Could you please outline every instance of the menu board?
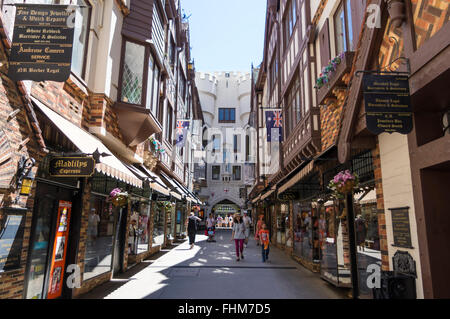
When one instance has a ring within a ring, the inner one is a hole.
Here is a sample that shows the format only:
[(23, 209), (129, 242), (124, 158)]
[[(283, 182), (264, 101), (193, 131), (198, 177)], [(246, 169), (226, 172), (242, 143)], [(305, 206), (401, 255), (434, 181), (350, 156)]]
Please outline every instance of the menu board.
[(53, 81), (64, 82), (70, 76), (75, 19), (75, 6), (55, 5), (17, 4), (15, 21), (8, 74), (10, 78), (16, 81), (24, 80), (43, 81), (48, 80)]
[(391, 133), (397, 132), (403, 134), (407, 134), (411, 132), (413, 127), (412, 109), (410, 99), (409, 83), (408, 76), (398, 75), (365, 74), (363, 80), (363, 87), (365, 106), (367, 129), (371, 132), (378, 135), (384, 132)]
[(2, 272), (16, 269), (20, 267), (20, 263), (22, 250), (25, 219), (25, 214), (18, 210), (12, 209), (7, 211), (4, 209), (0, 214), (0, 273)]
[(412, 248), (410, 228), (409, 212), (409, 208), (398, 208), (394, 209), (390, 209), (391, 211), (392, 224), (394, 241), (394, 246), (399, 247), (408, 248)]

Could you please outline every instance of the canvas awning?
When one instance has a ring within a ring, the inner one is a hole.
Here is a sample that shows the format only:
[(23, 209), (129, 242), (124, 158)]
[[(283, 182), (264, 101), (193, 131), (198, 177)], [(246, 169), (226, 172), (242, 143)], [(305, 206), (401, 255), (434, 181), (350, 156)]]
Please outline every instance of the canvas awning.
[(270, 196), (271, 194), (275, 192), (276, 188), (276, 186), (273, 187), (263, 195), (261, 196), (261, 200), (263, 200)]
[(142, 181), (137, 177), (97, 138), (80, 127), (74, 124), (49, 108), (36, 98), (32, 97), (31, 98), (33, 102), (48, 118), (79, 150), (82, 154), (92, 154), (97, 150), (101, 153), (109, 154), (110, 156), (100, 158), (101, 163), (97, 163), (95, 167), (97, 171), (111, 177), (137, 187), (142, 187)]
[(139, 164), (139, 168), (150, 178), (150, 187), (155, 190), (167, 196), (171, 195), (170, 194), (170, 190), (167, 186), (161, 179), (158, 175), (149, 170), (144, 166)]
[(170, 194), (174, 197), (179, 200), (182, 200), (182, 196), (183, 192), (173, 180), (163, 172), (160, 172), (160, 174), (163, 180), (170, 189), (171, 189)]
[(280, 194), (287, 190), (298, 182), (310, 173), (312, 172), (314, 165), (314, 161), (312, 161), (309, 163), (304, 167), (293, 177), (287, 182), (279, 188), (278, 194)]

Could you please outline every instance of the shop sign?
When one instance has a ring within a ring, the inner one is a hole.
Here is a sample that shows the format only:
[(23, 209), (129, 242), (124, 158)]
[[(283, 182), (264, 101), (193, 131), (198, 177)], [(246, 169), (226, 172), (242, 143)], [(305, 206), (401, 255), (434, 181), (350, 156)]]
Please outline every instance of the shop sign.
[(393, 232), (394, 242), (393, 246), (397, 247), (408, 248), (412, 248), (410, 228), (409, 212), (409, 208), (408, 207), (404, 208), (400, 208), (390, 209), (391, 211), (392, 224)]
[(91, 157), (54, 157), (50, 162), (49, 168), (49, 172), (51, 176), (56, 177), (89, 177), (93, 175), (95, 166), (95, 160)]
[(25, 221), (25, 214), (22, 209), (4, 208), (0, 213), (0, 272), (8, 271), (20, 268), (23, 240)]
[(412, 108), (410, 98), (410, 94), (408, 77), (404, 75), (393, 75), (365, 74), (363, 80), (363, 87), (365, 106), (367, 128), (371, 132), (378, 135), (384, 132), (391, 133), (396, 132), (402, 134), (407, 134), (411, 132), (413, 127)]
[(12, 41), (8, 75), (12, 79), (16, 81), (24, 80), (43, 81), (47, 80), (51, 81), (64, 82), (69, 78), (71, 69), (72, 52), (74, 33), (75, 6), (23, 4), (17, 4), (13, 37)]
[(278, 199), (284, 201), (294, 200), (298, 199), (299, 194), (297, 193), (299, 192), (290, 191), (286, 191), (278, 195)]

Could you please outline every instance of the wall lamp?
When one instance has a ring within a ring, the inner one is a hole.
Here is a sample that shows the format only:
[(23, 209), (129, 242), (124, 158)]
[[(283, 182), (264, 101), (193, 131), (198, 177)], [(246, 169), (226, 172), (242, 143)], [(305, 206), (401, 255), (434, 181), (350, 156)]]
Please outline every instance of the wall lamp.
[(29, 158), (22, 156), (18, 163), (18, 167), (16, 175), (16, 190), (20, 189), (19, 195), (15, 199), (14, 203), (17, 204), (19, 200), (21, 195), (30, 196), (32, 184), (35, 178), (32, 169), (36, 162), (34, 158)]

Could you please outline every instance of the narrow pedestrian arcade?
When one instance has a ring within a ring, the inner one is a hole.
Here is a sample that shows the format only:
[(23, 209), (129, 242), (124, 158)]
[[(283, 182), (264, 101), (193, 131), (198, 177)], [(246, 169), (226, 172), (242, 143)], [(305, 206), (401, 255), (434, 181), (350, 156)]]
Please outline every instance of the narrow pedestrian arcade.
[(275, 247), (271, 247), (269, 261), (264, 264), (261, 260), (261, 249), (252, 238), (244, 252), (245, 259), (238, 262), (236, 260), (234, 243), (231, 239), (231, 230), (224, 229), (216, 231), (216, 242), (206, 242), (207, 237), (200, 232), (196, 237), (196, 244), (194, 248), (190, 249), (187, 241), (177, 244), (169, 251), (161, 253), (159, 258), (152, 257), (115, 279), (96, 288), (92, 291), (80, 297), (82, 299), (255, 299), (328, 299), (345, 298), (344, 291), (335, 288), (321, 279), (315, 274), (304, 268)]

